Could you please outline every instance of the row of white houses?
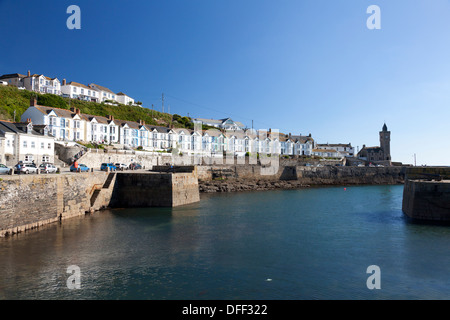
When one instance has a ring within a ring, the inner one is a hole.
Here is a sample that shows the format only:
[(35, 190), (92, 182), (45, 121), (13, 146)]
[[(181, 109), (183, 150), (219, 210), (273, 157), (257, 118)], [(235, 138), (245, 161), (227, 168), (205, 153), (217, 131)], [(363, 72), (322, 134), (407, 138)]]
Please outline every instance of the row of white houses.
[(208, 155), (223, 154), (223, 152), (230, 152), (240, 157), (248, 153), (257, 153), (291, 155), (313, 155), (314, 141), (311, 136), (298, 136), (286, 135), (270, 130), (223, 130), (213, 129), (202, 131), (201, 126), (197, 125), (198, 129), (192, 130), (149, 125), (142, 121), (138, 122), (119, 120), (109, 116), (105, 117), (86, 114), (81, 113), (79, 109), (73, 108), (68, 110), (37, 105), (36, 100), (32, 98), (29, 108), (22, 114), (21, 121), (35, 125), (46, 126), (50, 135), (60, 141), (78, 141), (82, 142), (116, 144), (132, 148), (141, 147), (145, 150), (154, 151), (171, 151), (175, 149), (182, 153), (195, 153)]
[(45, 76), (42, 74), (31, 74), (29, 70), (26, 76), (18, 73), (12, 74), (7, 74), (0, 76), (0, 81), (4, 82), (9, 85), (44, 94), (48, 93), (85, 101), (89, 101), (101, 103), (107, 101), (115, 101), (122, 104), (129, 105), (135, 105), (135, 100), (122, 92), (116, 93), (109, 89), (109, 88), (92, 83), (88, 85), (75, 82), (67, 82), (64, 78), (62, 82), (57, 78), (52, 78)]

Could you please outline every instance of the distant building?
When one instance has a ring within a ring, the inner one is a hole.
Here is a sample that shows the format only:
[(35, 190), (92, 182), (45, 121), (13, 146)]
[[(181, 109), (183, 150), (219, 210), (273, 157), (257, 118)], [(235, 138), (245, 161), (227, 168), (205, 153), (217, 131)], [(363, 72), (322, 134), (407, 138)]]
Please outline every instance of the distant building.
[(317, 144), (317, 149), (332, 150), (337, 152), (343, 157), (354, 157), (355, 155), (355, 148), (351, 146), (351, 143), (345, 144), (332, 144), (326, 143), (328, 144)]
[(318, 148), (312, 150), (312, 154), (315, 156), (327, 158), (340, 158), (344, 157), (336, 150), (332, 149), (322, 149)]
[(18, 74), (19, 73), (2, 75), (0, 78), (0, 80), (5, 81), (10, 85), (15, 86), (19, 88), (24, 88), (27, 90), (42, 93), (48, 93), (52, 94), (61, 95), (61, 85), (60, 81), (56, 78), (52, 78), (45, 76), (41, 74), (33, 74), (32, 76), (29, 70), (27, 74), (28, 75)]
[(98, 91), (100, 96), (98, 102), (100, 103), (105, 101), (106, 100), (112, 100), (116, 101), (117, 99), (117, 97), (115, 93), (109, 89), (105, 87), (95, 84), (89, 84), (88, 87), (90, 88)]
[(100, 98), (100, 92), (97, 90), (76, 82), (70, 82), (68, 84), (64, 78), (61, 87), (62, 96), (80, 100), (87, 101), (98, 102)]
[(391, 161), (390, 145), (390, 141), (391, 133), (387, 128), (385, 123), (381, 131), (379, 132), (380, 142), (380, 146), (370, 147), (366, 147), (365, 144), (358, 154), (358, 158), (368, 161)]
[(225, 130), (243, 130), (245, 129), (245, 125), (243, 123), (235, 121), (230, 118), (218, 119), (219, 120), (212, 119), (197, 118), (193, 119), (193, 123), (198, 123), (214, 127)]
[(121, 92), (120, 92), (115, 96), (117, 96), (116, 101), (122, 104), (127, 105), (133, 105), (135, 104), (135, 100), (127, 95)]

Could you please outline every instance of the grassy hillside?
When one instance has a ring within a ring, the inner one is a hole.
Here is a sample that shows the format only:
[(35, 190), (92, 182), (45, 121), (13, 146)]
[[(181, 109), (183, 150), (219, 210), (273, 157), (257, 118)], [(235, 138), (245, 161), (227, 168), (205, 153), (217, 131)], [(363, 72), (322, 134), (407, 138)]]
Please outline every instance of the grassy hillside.
[(51, 94), (41, 94), (25, 90), (21, 90), (12, 86), (0, 86), (0, 120), (5, 120), (14, 121), (14, 110), (16, 113), (15, 121), (20, 121), (20, 117), (30, 104), (30, 100), (33, 95), (37, 97), (37, 101), (39, 105), (67, 109), (74, 107), (80, 109), (81, 113), (102, 116), (112, 115), (116, 119), (134, 121), (144, 120), (148, 124), (155, 125), (168, 126), (172, 123), (174, 127), (185, 128), (193, 128), (192, 119), (185, 117), (163, 113), (149, 109), (136, 106), (129, 106), (121, 104), (113, 105), (75, 100)]

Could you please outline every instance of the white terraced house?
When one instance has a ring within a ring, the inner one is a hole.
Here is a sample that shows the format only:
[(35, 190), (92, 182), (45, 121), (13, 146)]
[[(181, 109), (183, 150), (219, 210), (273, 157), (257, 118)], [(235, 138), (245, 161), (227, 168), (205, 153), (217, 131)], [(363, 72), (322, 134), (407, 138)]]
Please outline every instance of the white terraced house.
[(5, 121), (0, 121), (0, 163), (4, 164), (8, 166), (12, 166), (16, 164), (20, 161), (27, 162), (35, 162), (37, 166), (42, 163), (54, 163), (54, 138), (49, 135), (47, 126), (42, 126), (34, 125), (29, 118), (27, 122), (16, 123)]
[(311, 134), (308, 136), (303, 136), (301, 135), (297, 136), (289, 134), (287, 135), (280, 135), (280, 139), (281, 143), (280, 148), (280, 154), (285, 155), (305, 156), (309, 156), (313, 155), (313, 150), (315, 146), (314, 140), (311, 136)]
[(48, 93), (57, 95), (61, 95), (61, 85), (60, 81), (56, 78), (52, 78), (45, 76), (41, 74), (35, 74), (31, 75), (30, 71), (28, 71), (27, 75), (19, 74), (20, 73), (1, 75), (0, 80), (6, 81), (10, 85), (11, 85), (31, 91), (42, 93)]
[(122, 104), (127, 105), (133, 105), (135, 104), (135, 100), (127, 95), (121, 92), (120, 92), (116, 94), (116, 101)]
[(345, 144), (332, 144), (326, 143), (328, 144), (317, 144), (317, 149), (329, 150), (333, 150), (337, 152), (343, 157), (353, 157), (355, 154), (355, 148), (351, 146), (351, 143)]
[(31, 105), (21, 116), (21, 121), (26, 121), (26, 119), (30, 119), (35, 124), (48, 126), (49, 133), (57, 140), (80, 141), (89, 141), (87, 134), (87, 123), (85, 119), (81, 114), (79, 109), (73, 108), (70, 110), (41, 106), (37, 105), (36, 99), (32, 98)]
[(93, 84), (89, 84), (88, 87), (95, 90), (99, 92), (99, 98), (97, 102), (101, 103), (107, 100), (110, 100), (117, 101), (117, 96), (114, 92), (107, 88), (96, 84), (91, 83)]
[(61, 87), (62, 96), (80, 100), (87, 101), (98, 102), (100, 99), (100, 92), (97, 90), (76, 82), (70, 82), (68, 84), (64, 78)]
[(94, 116), (86, 114), (82, 114), (82, 118), (87, 122), (87, 142), (92, 142), (100, 144), (103, 143), (119, 143), (119, 126), (114, 122), (114, 117), (110, 116), (106, 117), (98, 116)]

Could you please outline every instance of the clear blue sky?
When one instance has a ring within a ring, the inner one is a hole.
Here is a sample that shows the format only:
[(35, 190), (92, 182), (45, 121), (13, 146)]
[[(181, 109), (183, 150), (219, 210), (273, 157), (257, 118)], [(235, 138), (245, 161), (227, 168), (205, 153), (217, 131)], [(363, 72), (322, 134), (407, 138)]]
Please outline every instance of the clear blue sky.
[[(64, 0), (40, 1), (0, 0), (0, 74), (32, 72), (86, 84), (97, 83), (117, 92), (121, 91), (151, 107), (161, 110), (161, 93), (165, 94), (166, 111), (194, 117), (217, 118), (231, 117), (250, 126), (253, 119), (255, 128), (270, 128), (293, 134), (312, 134), (318, 143), (350, 143), (358, 147), (379, 145), (379, 133), (385, 121), (392, 134), (391, 152), (394, 160), (413, 164), (413, 155), (417, 154), (417, 164), (450, 165), (450, 2), (446, 0), (359, 0), (212, 0), (106, 1)], [(75, 4), (81, 8), (81, 30), (70, 30), (66, 28), (67, 6)], [(381, 30), (370, 30), (366, 27), (367, 9), (371, 4), (381, 7)]]

